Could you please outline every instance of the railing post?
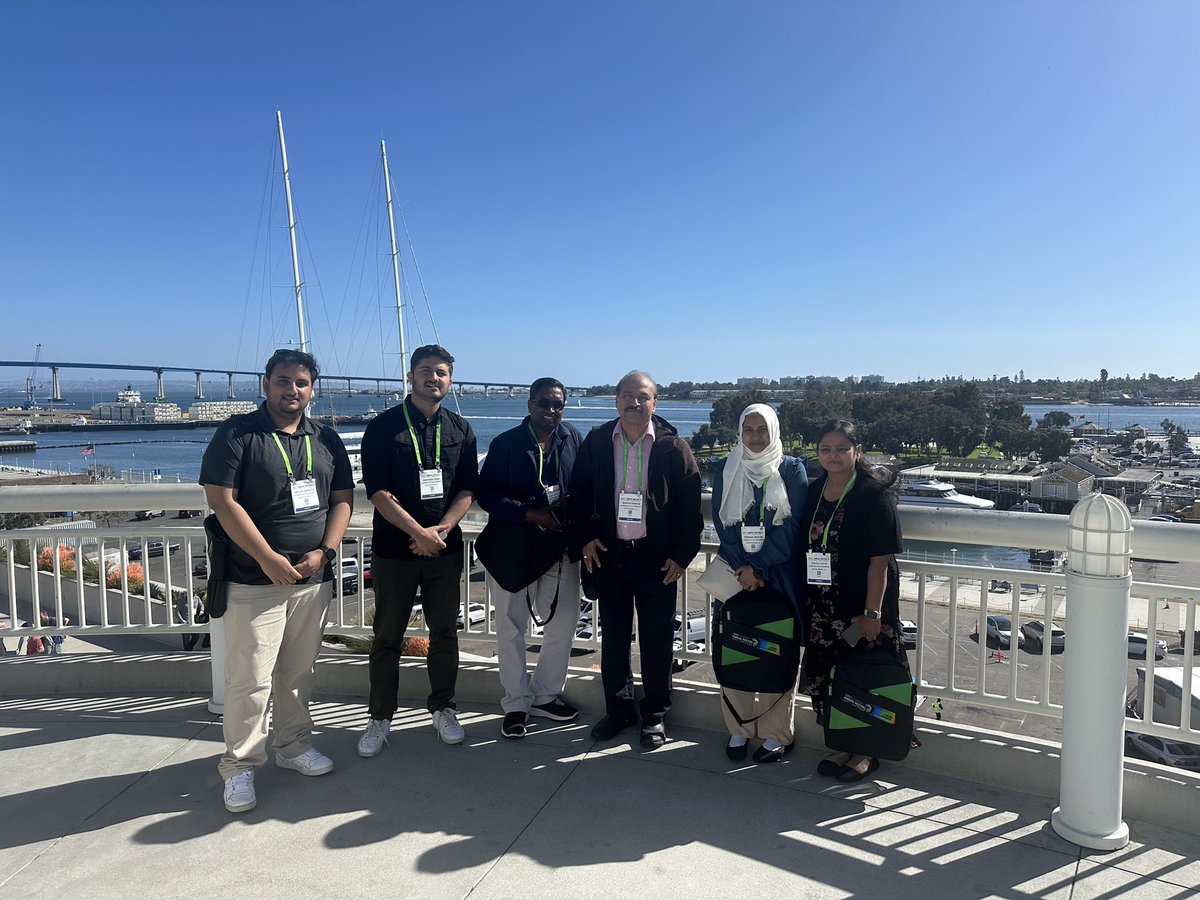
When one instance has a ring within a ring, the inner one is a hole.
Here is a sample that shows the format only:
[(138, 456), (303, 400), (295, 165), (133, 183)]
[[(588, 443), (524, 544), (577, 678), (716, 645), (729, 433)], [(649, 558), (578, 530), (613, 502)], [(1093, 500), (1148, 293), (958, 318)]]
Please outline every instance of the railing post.
[(226, 643), (224, 635), (223, 618), (216, 618), (209, 621), (211, 653), (212, 696), (207, 705), (210, 712), (217, 714), (223, 714), (225, 695), (225, 684), (224, 680), (226, 651)]
[(1122, 820), (1126, 634), (1132, 581), (1130, 539), (1132, 531), (1129, 513), (1120, 501), (1102, 494), (1092, 494), (1075, 505), (1069, 517), (1068, 553), (1066, 575), (1070, 647), (1064, 658), (1063, 736), (1060, 769), (1060, 805), (1052, 812), (1051, 827), (1066, 840), (1088, 849), (1111, 850), (1122, 848), (1130, 841), (1128, 827)]

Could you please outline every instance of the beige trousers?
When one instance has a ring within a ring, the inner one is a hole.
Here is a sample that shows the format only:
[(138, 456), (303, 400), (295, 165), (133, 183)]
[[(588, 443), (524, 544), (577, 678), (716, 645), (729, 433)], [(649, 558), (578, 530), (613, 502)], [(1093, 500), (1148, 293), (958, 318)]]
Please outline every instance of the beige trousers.
[[(773, 740), (785, 746), (794, 741), (794, 707), (796, 695), (795, 688), (783, 694), (759, 694), (723, 688), (721, 706), (725, 722), (730, 735), (762, 740)], [(726, 697), (742, 719), (756, 719), (743, 725), (732, 714), (726, 702)]]
[(225, 700), (223, 727), (226, 749), (218, 767), (223, 780), (262, 765), (267, 761), (268, 718), (273, 700), (274, 750), (288, 758), (299, 756), (311, 747), (312, 720), (307, 709), (315, 680), (315, 661), (320, 648), (327, 610), (332, 598), (332, 581), (319, 584), (289, 585), (229, 585), (228, 605), (223, 621), (227, 652), (225, 670)]

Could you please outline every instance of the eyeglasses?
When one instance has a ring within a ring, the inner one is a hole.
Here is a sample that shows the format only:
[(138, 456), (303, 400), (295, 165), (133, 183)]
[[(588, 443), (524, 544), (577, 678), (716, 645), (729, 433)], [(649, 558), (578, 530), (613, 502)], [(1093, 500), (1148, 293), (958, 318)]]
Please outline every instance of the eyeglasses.
[(533, 401), (535, 405), (544, 410), (548, 410), (557, 412), (563, 410), (565, 406), (564, 402), (542, 398)]

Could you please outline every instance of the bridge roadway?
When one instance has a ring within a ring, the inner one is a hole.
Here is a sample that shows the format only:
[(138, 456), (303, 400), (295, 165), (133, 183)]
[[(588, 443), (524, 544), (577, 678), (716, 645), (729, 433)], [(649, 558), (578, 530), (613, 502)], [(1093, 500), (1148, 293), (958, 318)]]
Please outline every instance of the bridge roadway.
[[(204, 399), (202, 381), (202, 374), (224, 374), (228, 380), (227, 399), (234, 398), (233, 380), (235, 376), (261, 377), (261, 371), (238, 370), (216, 367), (174, 366), (116, 363), (90, 363), (51, 361), (20, 361), (0, 360), (0, 368), (7, 367), (29, 370), (40, 368), (50, 368), (52, 376), (51, 402), (61, 402), (62, 398), (58, 371), (65, 369), (149, 372), (155, 374), (157, 397), (165, 396), (163, 374), (169, 372), (191, 373), (195, 376), (196, 390), (196, 399)], [(320, 380), (326, 384), (345, 381), (349, 392), (353, 383), (374, 383), (379, 391), (387, 384), (389, 390), (402, 388), (405, 382), (403, 378), (380, 376), (366, 376), (323, 373)], [(528, 389), (528, 383), (514, 383), (499, 381), (456, 381), (456, 388), (482, 388), (486, 394), (492, 388), (510, 391)], [(569, 391), (584, 390), (580, 387), (568, 387)]]

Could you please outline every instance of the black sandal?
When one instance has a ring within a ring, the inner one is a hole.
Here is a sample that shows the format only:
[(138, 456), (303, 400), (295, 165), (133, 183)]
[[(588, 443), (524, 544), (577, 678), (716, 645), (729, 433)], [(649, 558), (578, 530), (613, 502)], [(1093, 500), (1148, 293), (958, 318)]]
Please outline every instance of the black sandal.
[[(816, 770), (819, 775), (827, 777), (837, 777), (848, 768), (845, 763), (837, 763), (834, 758), (843, 754), (843, 752), (835, 752), (819, 762)], [(847, 762), (848, 762), (852, 755), (847, 755)]]
[(842, 773), (837, 776), (837, 781), (845, 783), (852, 783), (860, 781), (875, 771), (879, 768), (879, 763), (877, 758), (871, 758), (870, 762), (866, 769), (862, 771), (854, 767), (847, 765)]

